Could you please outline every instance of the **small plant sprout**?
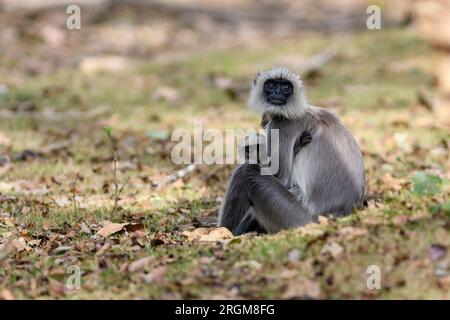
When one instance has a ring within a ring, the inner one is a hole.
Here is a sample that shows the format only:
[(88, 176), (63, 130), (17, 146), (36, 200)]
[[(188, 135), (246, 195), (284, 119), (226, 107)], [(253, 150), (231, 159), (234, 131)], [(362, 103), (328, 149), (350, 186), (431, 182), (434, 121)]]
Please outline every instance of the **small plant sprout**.
[(120, 199), (120, 195), (127, 184), (129, 180), (129, 176), (125, 179), (124, 183), (120, 184), (118, 180), (118, 176), (117, 173), (118, 169), (117, 164), (118, 164), (117, 145), (115, 140), (112, 135), (112, 127), (105, 127), (103, 128), (107, 136), (111, 146), (112, 154), (112, 159), (113, 181), (114, 188), (113, 199), (113, 205), (111, 209), (111, 216), (116, 212), (118, 207), (118, 203)]

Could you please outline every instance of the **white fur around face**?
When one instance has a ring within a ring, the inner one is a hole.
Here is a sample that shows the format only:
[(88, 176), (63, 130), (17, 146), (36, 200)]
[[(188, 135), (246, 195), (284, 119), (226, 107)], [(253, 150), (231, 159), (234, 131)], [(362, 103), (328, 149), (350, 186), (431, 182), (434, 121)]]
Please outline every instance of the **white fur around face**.
[[(251, 109), (259, 113), (267, 112), (273, 115), (277, 115), (285, 117), (289, 119), (297, 119), (301, 117), (308, 107), (308, 104), (304, 92), (303, 83), (300, 76), (285, 68), (278, 68), (267, 71), (258, 73), (254, 81), (248, 102), (250, 109)], [(263, 92), (263, 84), (269, 79), (273, 79), (286, 80), (291, 82), (293, 86), (293, 92), (288, 102), (282, 106), (271, 105), (266, 99)]]

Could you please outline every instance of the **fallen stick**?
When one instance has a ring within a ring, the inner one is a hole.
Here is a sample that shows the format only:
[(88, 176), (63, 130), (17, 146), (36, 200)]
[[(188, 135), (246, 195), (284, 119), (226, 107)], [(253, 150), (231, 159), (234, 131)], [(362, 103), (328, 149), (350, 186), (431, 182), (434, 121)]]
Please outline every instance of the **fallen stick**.
[(39, 150), (25, 149), (11, 156), (7, 156), (3, 158), (3, 162), (0, 163), (1, 166), (4, 166), (12, 162), (25, 161), (29, 159), (41, 158), (47, 155), (67, 149), (73, 142), (72, 140), (68, 140), (60, 142), (54, 143), (43, 147)]
[(166, 186), (184, 177), (188, 174), (192, 172), (196, 169), (196, 165), (195, 164), (191, 164), (173, 173), (175, 174), (170, 175), (158, 183), (153, 184), (153, 187), (158, 188), (162, 188), (160, 187)]
[(310, 76), (318, 71), (319, 69), (332, 60), (338, 55), (339, 51), (337, 48), (333, 47), (326, 50), (315, 55), (314, 56), (298, 66), (298, 72), (305, 78)]
[(110, 110), (105, 107), (101, 107), (87, 111), (79, 111), (75, 110), (56, 112), (51, 109), (46, 109), (42, 111), (34, 111), (30, 112), (24, 111), (18, 111), (6, 110), (0, 111), (0, 118), (9, 119), (15, 118), (20, 116), (29, 117), (39, 120), (60, 121), (75, 119), (78, 121), (81, 120), (86, 120), (96, 118), (106, 113)]

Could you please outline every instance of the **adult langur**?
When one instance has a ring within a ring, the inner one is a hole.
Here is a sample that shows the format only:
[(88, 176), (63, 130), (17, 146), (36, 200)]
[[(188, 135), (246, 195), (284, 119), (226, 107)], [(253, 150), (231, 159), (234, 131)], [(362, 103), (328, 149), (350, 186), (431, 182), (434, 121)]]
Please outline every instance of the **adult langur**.
[[(274, 233), (280, 230), (304, 225), (316, 221), (319, 215), (343, 216), (349, 213), (362, 202), (364, 196), (365, 182), (364, 164), (360, 150), (355, 140), (337, 117), (326, 109), (315, 107), (309, 104), (305, 96), (305, 91), (301, 77), (284, 68), (277, 68), (269, 71), (258, 73), (254, 80), (249, 99), (250, 108), (262, 114), (262, 124), (266, 131), (267, 154), (271, 161), (278, 160), (278, 171), (272, 175), (262, 173), (264, 166), (260, 163), (246, 163), (239, 166), (232, 175), (219, 215), (219, 225), (226, 227), (236, 235), (254, 231)], [(278, 133), (278, 151), (271, 150), (273, 131)]]

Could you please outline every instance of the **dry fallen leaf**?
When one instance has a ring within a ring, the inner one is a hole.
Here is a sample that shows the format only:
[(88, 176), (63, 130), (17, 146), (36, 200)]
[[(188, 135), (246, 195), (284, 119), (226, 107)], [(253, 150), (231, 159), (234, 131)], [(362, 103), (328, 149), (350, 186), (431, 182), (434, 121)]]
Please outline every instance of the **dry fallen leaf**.
[(136, 272), (141, 271), (143, 270), (157, 260), (156, 259), (154, 256), (149, 256), (137, 260), (133, 262), (128, 266), (128, 270), (131, 272)]
[(62, 298), (66, 293), (66, 288), (65, 284), (61, 282), (51, 278), (49, 278), (49, 284), (50, 294), (54, 297)]
[(130, 63), (130, 61), (124, 57), (111, 55), (105, 55), (103, 56), (98, 56), (86, 57), (80, 62), (79, 67), (80, 71), (85, 74), (93, 74), (101, 72), (116, 72), (125, 69)]
[(298, 272), (293, 270), (288, 269), (284, 269), (278, 274), (277, 278), (278, 277), (282, 279), (290, 279), (296, 277), (298, 274)]
[(96, 256), (100, 256), (104, 254), (107, 250), (111, 248), (112, 244), (110, 242), (106, 242), (96, 253)]
[(171, 186), (173, 187), (171, 188), (180, 188), (184, 187), (185, 184), (183, 180), (181, 179), (177, 179), (177, 180), (173, 182)]
[(366, 216), (362, 221), (362, 225), (365, 226), (374, 226), (382, 224), (384, 224), (384, 219), (380, 218), (382, 217), (372, 216)]
[(90, 235), (92, 234), (92, 232), (87, 225), (83, 222), (81, 223), (80, 224), (80, 229), (83, 234)]
[[(147, 236), (145, 232), (140, 230), (136, 230), (138, 231), (133, 232), (130, 237), (133, 244), (133, 245), (137, 245), (143, 247), (144, 247), (146, 242), (147, 242)], [(164, 244), (164, 242), (163, 240), (155, 239), (157, 240), (152, 239), (150, 242), (152, 246), (155, 246)]]
[(0, 221), (2, 221), (2, 223), (3, 223), (8, 227), (14, 227), (15, 225), (12, 219), (8, 217), (4, 217), (6, 218), (2, 218)]
[(385, 174), (385, 175), (381, 177), (382, 184), (388, 189), (392, 189), (398, 191), (403, 189), (404, 180), (395, 178), (390, 174)]
[(26, 241), (23, 237), (19, 237), (19, 238), (11, 240), (11, 243), (18, 252), (24, 251), (24, 250), (28, 252), (29, 251), (31, 251), (31, 247), (27, 245)]
[(312, 236), (314, 237), (323, 235), (325, 232), (320, 224), (312, 223), (298, 228), (298, 232), (299, 231), (301, 235), (306, 236)]
[(439, 279), (438, 282), (441, 287), (445, 289), (450, 290), (450, 275), (446, 275), (448, 276), (445, 276)]
[(144, 224), (140, 223), (127, 223), (127, 225), (125, 227), (126, 231), (130, 232), (143, 231), (144, 231)]
[(319, 224), (323, 225), (324, 226), (328, 226), (329, 222), (329, 219), (327, 217), (320, 215), (319, 214), (318, 220)]
[(392, 218), (392, 220), (393, 224), (397, 226), (401, 226), (407, 224), (409, 220), (409, 216), (407, 215), (399, 215)]
[(240, 261), (236, 262), (233, 266), (233, 268), (239, 269), (243, 269), (245, 268), (259, 270), (264, 266), (259, 262), (254, 260), (243, 260), (245, 261)]
[(109, 223), (102, 227), (102, 228), (95, 234), (103, 237), (107, 237), (122, 230), (124, 227), (128, 225), (128, 223)]
[(155, 269), (152, 273), (148, 274), (144, 274), (141, 276), (143, 281), (146, 283), (152, 283), (159, 284), (159, 285), (163, 283), (165, 278), (166, 271), (166, 267), (165, 266), (161, 266), (156, 268)]
[(307, 278), (303, 277), (296, 280), (293, 279), (288, 282), (287, 288), (283, 295), (283, 299), (293, 299), (298, 298), (302, 299), (307, 298), (311, 298), (315, 299), (320, 298), (320, 287), (318, 283)]
[(0, 245), (0, 262), (1, 262), (7, 258), (8, 256), (16, 250), (16, 248), (13, 244), (12, 241), (8, 241)]
[(72, 203), (67, 197), (59, 197), (61, 198), (57, 198), (54, 200), (56, 205), (59, 207), (68, 207), (73, 204)]
[(74, 247), (70, 246), (60, 246), (56, 248), (55, 248), (52, 253), (53, 254), (58, 255), (56, 254), (61, 254), (71, 250)]
[(189, 241), (196, 241), (194, 240), (211, 242), (224, 240), (233, 238), (233, 234), (228, 229), (224, 227), (209, 228), (205, 228), (201, 227), (203, 228), (198, 228), (192, 231), (185, 231), (181, 234), (187, 237)]
[(368, 230), (366, 229), (358, 228), (350, 226), (348, 226), (341, 229), (340, 228), (339, 234), (343, 236), (345, 240), (352, 240), (355, 238), (366, 235), (368, 232)]
[(15, 300), (15, 298), (11, 291), (7, 289), (3, 289), (0, 293), (0, 299), (5, 300)]
[(332, 257), (336, 258), (342, 255), (344, 248), (339, 244), (335, 242), (330, 242), (332, 243), (326, 243), (322, 249), (321, 252), (321, 254), (325, 254), (329, 253)]

